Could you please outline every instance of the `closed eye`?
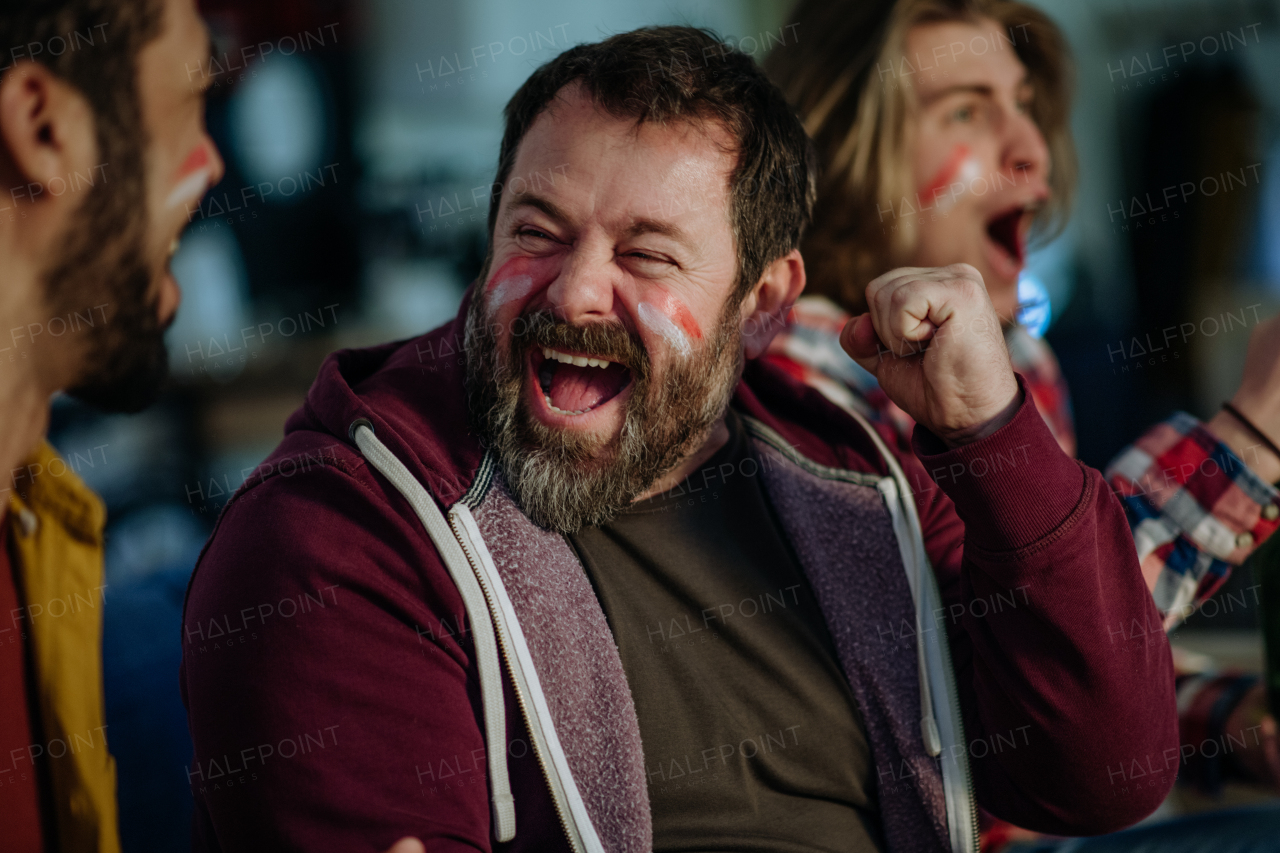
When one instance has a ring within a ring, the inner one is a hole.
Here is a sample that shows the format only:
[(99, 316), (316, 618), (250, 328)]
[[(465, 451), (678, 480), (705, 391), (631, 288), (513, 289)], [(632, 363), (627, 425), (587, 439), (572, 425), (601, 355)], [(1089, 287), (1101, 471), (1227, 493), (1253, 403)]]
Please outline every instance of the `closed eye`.
[(647, 261), (652, 261), (674, 265), (676, 263), (669, 259), (637, 251), (628, 253), (628, 256), (631, 257)]
[(665, 277), (671, 270), (680, 268), (679, 264), (670, 258), (641, 251), (631, 251), (623, 253), (620, 257), (624, 266), (633, 274), (641, 278), (656, 279)]
[(563, 244), (554, 236), (540, 229), (526, 225), (514, 228), (514, 235), (516, 243), (526, 251), (536, 253), (542, 253), (552, 251), (558, 251)]

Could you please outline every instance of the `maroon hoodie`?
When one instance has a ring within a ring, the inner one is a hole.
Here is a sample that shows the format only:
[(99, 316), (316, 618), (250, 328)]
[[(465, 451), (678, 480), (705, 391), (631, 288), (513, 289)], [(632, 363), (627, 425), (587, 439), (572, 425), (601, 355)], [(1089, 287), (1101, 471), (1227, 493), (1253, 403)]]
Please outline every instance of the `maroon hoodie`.
[[(406, 834), (423, 839), (429, 851), (543, 851), (572, 849), (525, 722), (530, 697), (504, 676), (506, 744), (517, 823), (513, 842), (494, 843), (480, 678), (470, 626), (458, 588), (406, 498), (362, 456), (350, 437), (353, 423), (362, 418), (443, 510), (466, 507), (504, 585), (532, 661), (544, 725), (554, 728), (580, 817), (607, 851), (648, 851), (652, 836), (639, 728), (616, 647), (583, 569), (566, 540), (532, 525), (515, 504), (466, 419), (460, 317), (419, 339), (330, 355), (278, 448), (229, 501), (191, 579), (184, 619), (182, 690), (196, 750), (187, 774), (196, 800), (195, 850), (381, 851)], [(951, 451), (919, 427), (912, 448), (893, 448), (911, 483), (938, 482), (915, 493), (925, 544), (945, 605), (921, 631), (946, 628), (965, 731), (959, 739), (979, 805), (1020, 826), (1061, 834), (1100, 834), (1135, 822), (1157, 807), (1177, 776), (1178, 744), (1171, 657), (1163, 633), (1118, 643), (1112, 626), (1157, 620), (1123, 511), (1100, 474), (1063, 454), (1028, 397), (1012, 422), (979, 442)], [(846, 413), (768, 365), (749, 363), (733, 404), (748, 422), (765, 489), (817, 598), (864, 719), (876, 767), (881, 817), (889, 850), (951, 850), (940, 767), (922, 746), (914, 605), (880, 484), (888, 470), (871, 439)]]

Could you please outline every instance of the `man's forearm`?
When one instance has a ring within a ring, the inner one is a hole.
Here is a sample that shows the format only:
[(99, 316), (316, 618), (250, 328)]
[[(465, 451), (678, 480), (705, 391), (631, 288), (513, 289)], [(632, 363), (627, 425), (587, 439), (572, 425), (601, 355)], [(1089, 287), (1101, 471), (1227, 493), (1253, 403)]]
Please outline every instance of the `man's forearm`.
[[(947, 450), (933, 437), (918, 431), (914, 444), (923, 465), (953, 501), (965, 527), (963, 566), (939, 566), (940, 573), (959, 571), (946, 616), (955, 647), (955, 659), (979, 801), (993, 813), (1026, 827), (1066, 834), (1107, 831), (1132, 823), (1154, 809), (1177, 774), (1177, 736), (1172, 668), (1166, 637), (1139, 571), (1125, 515), (1100, 475), (1065, 456), (1029, 401), (1006, 427), (967, 447)], [(1141, 784), (1128, 784), (1134, 760), (1150, 766)], [(1134, 624), (1150, 628), (1135, 634)]]
[(1224, 410), (1220, 412), (1205, 424), (1206, 428), (1225, 444), (1262, 479), (1270, 484), (1280, 481), (1280, 459), (1251, 431), (1235, 417)]

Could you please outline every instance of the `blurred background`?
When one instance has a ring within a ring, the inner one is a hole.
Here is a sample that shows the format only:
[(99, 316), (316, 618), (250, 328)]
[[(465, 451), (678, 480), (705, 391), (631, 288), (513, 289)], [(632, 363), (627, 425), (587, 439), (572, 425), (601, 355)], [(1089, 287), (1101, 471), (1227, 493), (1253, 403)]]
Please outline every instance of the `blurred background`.
[[(200, 0), (214, 38), (216, 61), (189, 74), (211, 78), (207, 123), (228, 164), (226, 176), (192, 215), (173, 267), (185, 300), (168, 338), (173, 382), (161, 404), (140, 415), (103, 417), (64, 399), (56, 403), (51, 440), (109, 505), (105, 642), (108, 733), (118, 762), (122, 836), (127, 851), (177, 851), (189, 848), (189, 742), (177, 684), (183, 595), (192, 567), (226, 500), (276, 443), (328, 351), (420, 334), (450, 317), (483, 258), (487, 209), (506, 100), (534, 68), (570, 45), (653, 23), (706, 25), (761, 60), (768, 33), (778, 44), (788, 0), (542, 0), (534, 4), (512, 0)], [(1052, 342), (1073, 391), (1081, 457), (1097, 468), (1146, 427), (1177, 409), (1209, 417), (1237, 385), (1249, 330), (1280, 308), (1280, 30), (1280, 0), (1047, 0), (1039, 4), (1062, 25), (1076, 57), (1077, 92), (1073, 121), (1080, 159), (1079, 197), (1066, 233), (1035, 251), (1023, 280), (1024, 301), (1039, 301), (1025, 322)], [(1174, 637), (1176, 644), (1227, 663), (1261, 667), (1255, 583), (1246, 569)], [(1202, 808), (1181, 793), (1166, 809)], [(803, 31), (782, 40), (803, 47)]]

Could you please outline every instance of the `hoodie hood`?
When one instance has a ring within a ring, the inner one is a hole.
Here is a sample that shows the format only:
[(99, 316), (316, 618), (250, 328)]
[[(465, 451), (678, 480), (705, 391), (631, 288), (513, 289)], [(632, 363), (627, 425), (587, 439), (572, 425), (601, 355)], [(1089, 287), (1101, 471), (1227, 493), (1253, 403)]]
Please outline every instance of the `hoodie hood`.
[(485, 451), (468, 421), (465, 388), (464, 326), (466, 299), (456, 317), (447, 324), (416, 338), (366, 348), (335, 351), (325, 359), (302, 407), (293, 413), (285, 424), (286, 447), (292, 432), (321, 431), (350, 444), (350, 425), (359, 418), (368, 419), (378, 437), (446, 507), (460, 500), (475, 478)]
[[(470, 290), (452, 321), (419, 337), (366, 348), (339, 350), (326, 357), (302, 407), (286, 421), (285, 436), (301, 431), (321, 431), (350, 444), (350, 425), (361, 417), (371, 422), (378, 438), (401, 459), (446, 508), (462, 498), (475, 480), (485, 449), (469, 421), (465, 388), (465, 317), (470, 298)], [(797, 451), (818, 463), (831, 466), (850, 466), (882, 475), (887, 473), (873, 444), (844, 412), (811, 388), (798, 383), (761, 359), (748, 363), (731, 404), (744, 413), (763, 422), (784, 437)], [(894, 441), (891, 431), (882, 431), (886, 441)], [(786, 421), (776, 415), (784, 411), (790, 416)]]

